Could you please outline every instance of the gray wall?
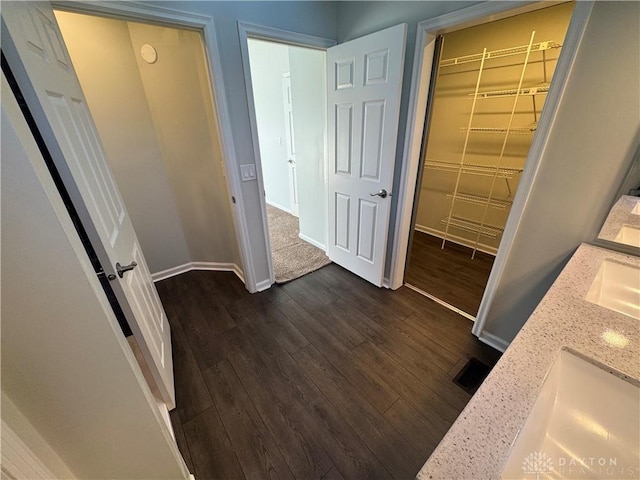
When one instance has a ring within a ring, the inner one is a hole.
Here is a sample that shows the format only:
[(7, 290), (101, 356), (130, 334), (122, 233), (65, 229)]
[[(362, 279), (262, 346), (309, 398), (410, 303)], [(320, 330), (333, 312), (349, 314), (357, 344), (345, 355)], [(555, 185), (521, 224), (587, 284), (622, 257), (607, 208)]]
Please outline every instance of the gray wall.
[(511, 342), (580, 243), (592, 241), (597, 235), (630, 166), (640, 138), (640, 37), (637, 32), (640, 19), (640, 2), (596, 2), (563, 98), (512, 248), (484, 331)]
[[(338, 42), (342, 43), (401, 23), (408, 23), (401, 103), (400, 109), (398, 138), (393, 186), (393, 192), (397, 192), (399, 188), (407, 116), (414, 56), (417, 24), (422, 21), (437, 17), (482, 2), (474, 1), (347, 1), (338, 3), (338, 30), (337, 34)], [(387, 248), (385, 271), (385, 277), (389, 277), (393, 244), (393, 233), (395, 228), (396, 214), (398, 195), (393, 195), (391, 199), (390, 233)]]
[(293, 47), (289, 48), (289, 61), (291, 72), (292, 101), (296, 147), (297, 178), (299, 197), (299, 221), (300, 235), (326, 247), (327, 225), (327, 189), (325, 157), (326, 103), (325, 71), (326, 55), (323, 51)]
[(285, 45), (253, 39), (249, 39), (248, 45), (249, 49), (253, 93), (260, 148), (260, 157), (266, 201), (275, 206), (287, 210), (291, 209), (289, 178), (289, 167), (287, 161), (287, 148), (286, 127), (284, 111), (283, 73), (289, 73), (289, 47)]

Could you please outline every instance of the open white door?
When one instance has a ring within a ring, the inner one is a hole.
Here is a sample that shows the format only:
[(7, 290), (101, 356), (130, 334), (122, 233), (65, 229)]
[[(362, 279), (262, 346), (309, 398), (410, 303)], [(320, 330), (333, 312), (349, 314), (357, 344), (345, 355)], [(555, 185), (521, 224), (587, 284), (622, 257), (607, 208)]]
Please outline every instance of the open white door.
[[(21, 89), (33, 117), (88, 233), (94, 243), (106, 274), (114, 275), (112, 283), (129, 324), (136, 338), (163, 399), (171, 410), (175, 405), (173, 370), (169, 325), (121, 197), (106, 163), (101, 143), (57, 24), (50, 4), (46, 2), (8, 2), (2, 4), (2, 50)], [(126, 272), (117, 272), (116, 264), (124, 264)], [(50, 281), (64, 281), (64, 272), (60, 272), (60, 277)], [(87, 355), (91, 353), (91, 346), (87, 344)]]
[(376, 285), (382, 285), (384, 271), (397, 136), (405, 49), (406, 23), (327, 49), (328, 122), (329, 194), (328, 256), (331, 260)]
[(296, 217), (300, 216), (299, 215), (298, 189), (296, 163), (295, 142), (293, 116), (290, 73), (287, 73), (283, 75), (283, 89), (286, 137), (287, 160), (288, 164), (291, 213)]

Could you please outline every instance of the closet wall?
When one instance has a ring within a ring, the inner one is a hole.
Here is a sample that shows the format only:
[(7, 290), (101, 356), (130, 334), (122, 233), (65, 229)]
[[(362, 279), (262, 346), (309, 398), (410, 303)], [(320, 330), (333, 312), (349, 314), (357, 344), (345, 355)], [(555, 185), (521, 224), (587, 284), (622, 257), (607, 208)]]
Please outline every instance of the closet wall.
[[(574, 4), (568, 3), (445, 35), (435, 93), (434, 109), (428, 139), (428, 147), (423, 157), (424, 169), (416, 218), (416, 229), (443, 238), (490, 253), (496, 253), (545, 98), (545, 85), (551, 80), (561, 48), (533, 48), (525, 67), (526, 54), (468, 62), (466, 56), (476, 54), (481, 58), (484, 48), (490, 51), (529, 45), (534, 30), (533, 44), (551, 41), (562, 44)], [(522, 88), (516, 96), (522, 75)], [(529, 87), (536, 87), (533, 94)]]
[[(205, 57), (199, 35), (194, 32), (56, 11), (56, 16), (104, 146), (108, 161), (124, 200), (151, 271), (156, 273), (191, 262), (241, 265), (238, 250), (223, 166), (215, 115), (211, 105)], [(153, 45), (159, 54), (157, 62), (149, 65), (141, 58), (140, 47), (146, 43)]]

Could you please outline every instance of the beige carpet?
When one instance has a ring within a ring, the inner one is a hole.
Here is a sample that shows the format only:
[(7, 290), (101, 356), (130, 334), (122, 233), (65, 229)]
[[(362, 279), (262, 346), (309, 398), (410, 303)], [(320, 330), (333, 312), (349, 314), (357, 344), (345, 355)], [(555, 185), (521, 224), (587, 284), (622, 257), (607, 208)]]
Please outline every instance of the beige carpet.
[(332, 263), (322, 250), (298, 238), (299, 230), (298, 218), (274, 207), (267, 205), (267, 211), (272, 253), (274, 271), (276, 283), (284, 283), (314, 271), (326, 265)]

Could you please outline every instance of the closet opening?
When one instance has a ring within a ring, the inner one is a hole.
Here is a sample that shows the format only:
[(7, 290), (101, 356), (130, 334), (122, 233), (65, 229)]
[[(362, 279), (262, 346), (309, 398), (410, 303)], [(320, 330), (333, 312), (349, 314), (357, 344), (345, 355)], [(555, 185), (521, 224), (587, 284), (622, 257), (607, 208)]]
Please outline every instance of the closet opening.
[(259, 38), (247, 37), (247, 46), (249, 74), (248, 98), (253, 101), (258, 148), (257, 156), (258, 180), (262, 182), (272, 269), (272, 282), (282, 284), (318, 269), (331, 262), (326, 254), (327, 216), (327, 196), (325, 152), (326, 124), (325, 50), (297, 46)]
[(564, 3), (558, 5), (447, 33), (439, 37), (436, 48), (415, 196), (404, 281), (406, 285), (470, 319), (475, 320), (511, 208), (552, 79), (575, 3)]

